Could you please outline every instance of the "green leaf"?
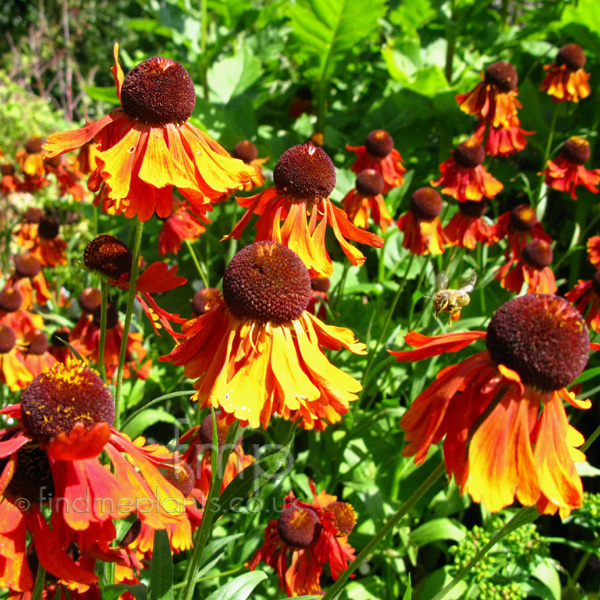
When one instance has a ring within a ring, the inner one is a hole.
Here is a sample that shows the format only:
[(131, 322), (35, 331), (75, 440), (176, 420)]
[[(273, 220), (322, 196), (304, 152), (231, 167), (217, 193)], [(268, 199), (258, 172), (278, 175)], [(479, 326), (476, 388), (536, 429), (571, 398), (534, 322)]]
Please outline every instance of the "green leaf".
[(166, 530), (156, 530), (154, 536), (154, 543), (150, 575), (150, 591), (152, 600), (173, 600), (173, 563), (169, 539)]
[(451, 540), (457, 542), (465, 538), (466, 528), (457, 521), (447, 518), (440, 518), (436, 519), (432, 519), (411, 532), (410, 537), (410, 543), (418, 546), (422, 546), (440, 540)]
[(133, 440), (140, 435), (149, 427), (158, 422), (177, 423), (177, 418), (163, 408), (158, 408), (156, 409), (147, 409), (138, 413), (127, 425), (124, 430)]
[(371, 0), (367, 11), (363, 0), (299, 0), (296, 4), (291, 6), (289, 12), (294, 37), (300, 48), (298, 59), (303, 62), (316, 60), (316, 70), (309, 73), (318, 81), (324, 81), (330, 78), (337, 63), (341, 61), (349, 51), (374, 35), (378, 28), (378, 19), (385, 14), (385, 0)]
[(148, 600), (148, 589), (146, 585), (140, 583), (134, 585), (118, 584), (105, 586), (102, 592), (102, 596), (103, 600), (115, 600), (125, 592), (129, 592), (138, 600)]
[(435, 65), (426, 66), (421, 68), (415, 69), (416, 58), (407, 55), (401, 52), (396, 48), (387, 47), (382, 49), (382, 54), (391, 77), (399, 82), (407, 89), (420, 95), (432, 98), (442, 91), (448, 89), (448, 83), (442, 69)]
[(567, 6), (564, 11), (561, 20), (561, 24), (567, 33), (573, 37), (583, 48), (588, 49), (600, 56), (600, 13), (597, 9), (597, 4), (596, 0), (579, 0), (576, 5)]
[(403, 599), (404, 600), (411, 600), (412, 596), (412, 592), (411, 577), (409, 572), (408, 579), (407, 588), (404, 594)]
[(546, 560), (535, 566), (531, 573), (533, 577), (537, 578), (550, 592), (552, 600), (560, 600), (561, 596), (561, 587), (560, 578), (554, 565), (549, 560)]
[(263, 73), (260, 60), (253, 54), (248, 46), (242, 46), (241, 50), (236, 55), (225, 58), (213, 64), (208, 72), (208, 78), (211, 95), (211, 101), (222, 104), (228, 104), (232, 99), (241, 95), (257, 81)]
[(254, 571), (246, 573), (237, 577), (220, 588), (208, 596), (205, 600), (246, 600), (252, 593), (255, 587), (268, 576), (262, 571)]
[(115, 86), (109, 87), (86, 87), (85, 90), (86, 94), (93, 100), (107, 102), (115, 105), (119, 105), (119, 100), (116, 95)]
[[(234, 479), (225, 489), (218, 500), (217, 517), (221, 516), (234, 508), (257, 491), (270, 480), (283, 466), (287, 464), (293, 438), (292, 436), (287, 444), (275, 451), (261, 458), (240, 472)], [(211, 510), (208, 506), (206, 510)]]

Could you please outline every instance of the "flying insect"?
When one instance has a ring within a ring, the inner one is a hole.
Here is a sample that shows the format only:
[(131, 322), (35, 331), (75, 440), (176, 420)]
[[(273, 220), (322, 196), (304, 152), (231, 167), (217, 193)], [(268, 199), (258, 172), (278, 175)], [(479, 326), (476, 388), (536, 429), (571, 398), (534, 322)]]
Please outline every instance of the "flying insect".
[(449, 324), (459, 319), (461, 310), (470, 303), (470, 298), (469, 294), (473, 291), (477, 278), (477, 272), (473, 269), (466, 278), (460, 288), (456, 289), (448, 288), (448, 278), (445, 272), (439, 273), (436, 278), (438, 292), (432, 297), (435, 313), (437, 318), (441, 312), (449, 313)]

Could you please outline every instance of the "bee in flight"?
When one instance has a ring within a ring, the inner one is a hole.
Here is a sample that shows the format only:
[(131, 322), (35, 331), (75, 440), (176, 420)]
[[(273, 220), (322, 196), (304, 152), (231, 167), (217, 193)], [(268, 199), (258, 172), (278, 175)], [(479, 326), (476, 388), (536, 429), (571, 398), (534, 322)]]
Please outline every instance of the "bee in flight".
[(437, 318), (440, 312), (450, 313), (449, 324), (459, 319), (463, 307), (467, 306), (470, 302), (470, 298), (469, 293), (473, 291), (477, 276), (476, 272), (473, 268), (459, 289), (448, 289), (448, 278), (445, 272), (439, 273), (436, 278), (438, 292), (433, 297), (433, 304)]

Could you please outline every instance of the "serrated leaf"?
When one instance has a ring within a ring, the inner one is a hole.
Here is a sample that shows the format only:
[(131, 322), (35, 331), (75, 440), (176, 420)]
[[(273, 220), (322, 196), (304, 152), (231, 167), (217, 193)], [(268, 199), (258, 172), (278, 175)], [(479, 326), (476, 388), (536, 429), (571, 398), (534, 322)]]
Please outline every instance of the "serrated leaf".
[(167, 532), (166, 530), (156, 530), (154, 534), (154, 542), (151, 567), (150, 576), (150, 590), (151, 600), (173, 600), (173, 563), (171, 549)]
[(251, 594), (256, 586), (268, 576), (263, 571), (254, 571), (246, 573), (237, 577), (220, 588), (208, 596), (205, 600), (246, 600)]
[(369, 10), (365, 10), (364, 0), (301, 0), (289, 8), (289, 13), (294, 37), (301, 47), (298, 58), (303, 62), (302, 57), (317, 61), (316, 81), (325, 81), (330, 77), (335, 67), (351, 49), (357, 47), (376, 32), (379, 18), (385, 14), (385, 0), (374, 0), (369, 3)]

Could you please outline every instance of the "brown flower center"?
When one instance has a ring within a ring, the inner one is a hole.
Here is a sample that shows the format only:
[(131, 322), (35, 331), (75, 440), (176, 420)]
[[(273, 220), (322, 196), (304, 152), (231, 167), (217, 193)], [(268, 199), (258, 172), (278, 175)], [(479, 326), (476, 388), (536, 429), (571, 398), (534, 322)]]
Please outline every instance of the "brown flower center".
[(42, 444), (48, 443), (62, 433), (69, 434), (77, 422), (82, 422), (87, 430), (91, 429), (95, 424), (104, 422), (112, 425), (115, 418), (114, 400), (107, 387), (97, 373), (76, 360), (69, 358), (65, 364), (57, 363), (37, 377), (33, 381), (23, 392), (21, 398), (21, 408), (23, 425), (27, 433)]
[(43, 139), (37, 136), (32, 137), (26, 142), (25, 147), (26, 151), (30, 154), (34, 154), (41, 153), (43, 148), (42, 148), (44, 141)]
[(459, 203), (459, 208), (460, 212), (472, 218), (477, 219), (482, 217), (486, 213), (488, 205), (486, 200), (482, 199), (481, 201), (467, 201)]
[(261, 241), (240, 250), (234, 257), (226, 269), (223, 278), (223, 298), (235, 317), (255, 320), (263, 323), (270, 322), (278, 324), (297, 319), (307, 307), (311, 296), (310, 276), (308, 270), (298, 255), (288, 248), (275, 242)]
[(121, 92), (121, 100), (123, 108), (129, 116), (151, 125), (161, 126), (171, 123), (180, 124), (185, 122), (191, 115), (195, 106), (196, 98), (195, 90), (191, 77), (185, 68), (174, 60), (160, 57), (153, 57), (142, 62), (132, 69), (125, 78), (123, 84)]
[(11, 351), (14, 347), (16, 343), (16, 335), (14, 331), (9, 326), (5, 325), (0, 325), (0, 354), (5, 354)]
[(586, 57), (581, 47), (576, 44), (570, 44), (561, 48), (556, 57), (556, 64), (558, 67), (565, 65), (568, 70), (572, 71), (576, 71), (580, 69), (585, 65)]
[(588, 141), (578, 136), (573, 136), (562, 145), (560, 152), (561, 156), (570, 162), (579, 165), (583, 165), (590, 158), (591, 152), (590, 146)]
[(36, 276), (41, 270), (41, 264), (37, 258), (30, 254), (23, 254), (15, 257), (14, 262), (16, 272), (19, 277), (26, 277), (31, 278)]
[(126, 244), (114, 236), (107, 234), (101, 234), (89, 243), (84, 252), (84, 264), (89, 269), (98, 271), (108, 276), (109, 278), (117, 280), (124, 274), (130, 274), (132, 266), (132, 253)]
[(4, 176), (9, 176), (14, 175), (15, 172), (15, 168), (13, 164), (9, 163), (3, 163), (0, 167), (0, 174)]
[(101, 304), (102, 292), (97, 288), (91, 287), (85, 289), (80, 293), (79, 300), (80, 305), (83, 311), (89, 313), (93, 312), (95, 308)]
[(596, 294), (600, 295), (600, 271), (596, 271), (596, 272), (592, 278), (592, 287)]
[(420, 220), (427, 222), (433, 221), (441, 212), (443, 208), (443, 201), (441, 196), (437, 191), (432, 188), (424, 187), (415, 191), (410, 198), (409, 203), (409, 210)]
[(492, 64), (486, 69), (484, 78), (486, 83), (494, 85), (500, 92), (505, 93), (509, 92), (517, 87), (518, 81), (518, 75), (514, 66), (507, 62), (503, 61), (499, 61)]
[(15, 287), (10, 287), (0, 291), (0, 310), (8, 313), (15, 312), (21, 307), (22, 303), (22, 295)]
[(33, 355), (43, 355), (47, 351), (49, 346), (48, 339), (44, 332), (38, 331), (33, 337), (28, 348), (27, 353)]
[(483, 163), (485, 156), (485, 151), (482, 145), (477, 141), (473, 139), (469, 139), (457, 146), (454, 150), (454, 157), (455, 161), (460, 167), (467, 168), (474, 168)]
[(313, 291), (325, 293), (329, 291), (331, 283), (329, 277), (319, 277), (311, 279), (311, 287)]
[(335, 168), (330, 158), (322, 149), (312, 145), (297, 145), (286, 151), (279, 159), (273, 172), (273, 180), (279, 193), (291, 196), (295, 199), (313, 201), (328, 198), (335, 186), (336, 180)]
[(374, 130), (369, 133), (365, 142), (365, 146), (368, 153), (372, 156), (380, 158), (384, 158), (390, 154), (394, 148), (394, 141), (391, 135), (386, 130)]
[(317, 540), (322, 530), (322, 526), (316, 512), (312, 508), (292, 505), (283, 510), (277, 522), (277, 529), (280, 537), (287, 545), (298, 548), (305, 548), (309, 546)]
[(573, 382), (581, 373), (587, 364), (589, 351), (589, 334), (583, 318), (577, 310), (561, 297), (541, 294), (529, 294), (511, 300), (498, 309), (488, 325), (486, 341), (488, 349), (493, 360), (517, 372), (524, 384), (533, 386), (544, 391), (558, 390)]
[(241, 160), (245, 163), (248, 164), (255, 160), (258, 156), (258, 152), (256, 146), (252, 142), (248, 140), (244, 140), (237, 143), (234, 149), (233, 156)]
[(49, 240), (54, 239), (58, 236), (60, 229), (60, 223), (58, 219), (54, 217), (50, 216), (44, 216), (39, 222), (38, 228), (38, 232), (39, 236), (45, 239)]
[[(28, 503), (35, 504), (44, 503), (51, 499), (54, 494), (54, 484), (47, 453), (35, 444), (27, 444), (18, 450), (16, 468), (4, 492), (5, 497), (10, 501), (15, 503), (20, 510), (25, 510)], [(0, 459), (0, 472), (4, 467), (8, 459)]]
[[(119, 315), (118, 310), (116, 306), (113, 302), (107, 302), (106, 328), (107, 330), (111, 329), (117, 326), (119, 322)], [(94, 325), (99, 328), (101, 327), (101, 305), (99, 305), (94, 308), (92, 312)]]
[[(212, 416), (209, 414), (202, 422), (199, 433), (199, 437), (202, 444), (209, 447), (212, 447), (213, 439), (213, 431)], [(222, 413), (218, 410), (215, 414), (216, 419), (218, 443), (219, 447), (223, 446), (227, 439), (229, 428), (224, 419), (220, 419)]]
[(540, 239), (535, 239), (525, 245), (522, 252), (523, 258), (526, 262), (537, 270), (541, 270), (550, 265), (553, 259), (553, 253), (552, 249), (548, 243)]
[(373, 169), (367, 169), (360, 172), (357, 176), (355, 186), (357, 191), (364, 196), (376, 196), (382, 193), (384, 186), (384, 182), (383, 178), (379, 172)]
[(165, 479), (168, 481), (186, 497), (194, 490), (195, 480), (194, 473), (191, 467), (186, 461), (180, 460), (173, 468), (167, 469), (164, 473)]
[(326, 506), (326, 512), (332, 511), (333, 515), (333, 523), (336, 530), (336, 536), (349, 535), (353, 529), (356, 523), (356, 514), (354, 509), (350, 504), (343, 502), (334, 502)]
[(35, 207), (31, 207), (27, 209), (24, 215), (25, 219), (31, 223), (39, 223), (44, 216), (44, 212), (41, 208)]
[(522, 204), (513, 208), (510, 213), (510, 221), (515, 230), (523, 232), (531, 230), (538, 222), (535, 210), (532, 206), (526, 204)]

